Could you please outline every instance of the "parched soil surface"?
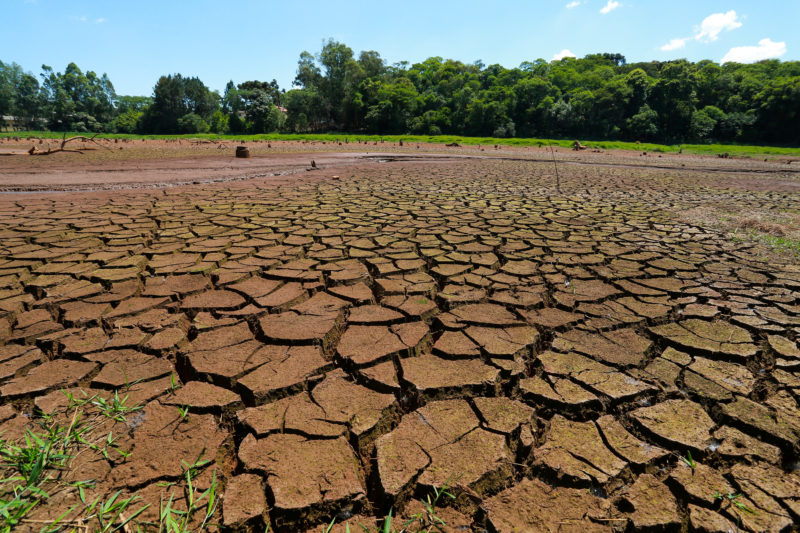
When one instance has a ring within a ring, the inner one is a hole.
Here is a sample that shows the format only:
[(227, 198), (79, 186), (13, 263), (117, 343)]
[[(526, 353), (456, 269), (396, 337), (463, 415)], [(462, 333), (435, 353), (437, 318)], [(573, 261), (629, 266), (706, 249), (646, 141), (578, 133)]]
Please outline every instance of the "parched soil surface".
[[(198, 470), (197, 485), (207, 488), (214, 474), (221, 485), (221, 511), (213, 520), (224, 530), (319, 531), (335, 517), (338, 531), (375, 527), (391, 508), (398, 524), (424, 510), (424, 499), (437, 487), (449, 485), (456, 499), (442, 498), (442, 531), (790, 531), (800, 519), (800, 265), (689, 219), (691, 210), (790, 212), (800, 206), (800, 177), (785, 162), (557, 151), (558, 180), (544, 150), (473, 148), (428, 155), (416, 147), (344, 148), (272, 143), (243, 163), (201, 145), (194, 159), (176, 148), (168, 158), (105, 159), (97, 152), (30, 159), (22, 156), (0, 157), (0, 182), (6, 190), (123, 188), (119, 191), (0, 194), (0, 434), (17, 439), (43, 413), (65, 417), (68, 393), (109, 396), (116, 390), (144, 408), (108, 425), (128, 453), (79, 461), (74, 476), (96, 480), (86, 499), (122, 490), (154, 505), (141, 518), (154, 519), (160, 500), (198, 457), (211, 461)], [(73, 490), (33, 510), (31, 521), (80, 516), (82, 504)], [(214, 173), (226, 163), (225, 183)]]

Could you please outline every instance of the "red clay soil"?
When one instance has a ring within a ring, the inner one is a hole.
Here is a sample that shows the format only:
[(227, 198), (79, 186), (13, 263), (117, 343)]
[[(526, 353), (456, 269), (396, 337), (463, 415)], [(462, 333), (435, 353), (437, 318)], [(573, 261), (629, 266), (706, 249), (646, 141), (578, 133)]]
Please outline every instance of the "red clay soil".
[[(94, 480), (85, 502), (121, 491), (152, 505), (137, 521), (156, 522), (159, 505), (191, 465), (201, 491), (217, 481), (221, 507), (211, 521), (227, 531), (322, 531), (335, 518), (334, 532), (380, 526), (389, 510), (416, 532), (432, 525), (423, 503), (435, 488), (447, 484), (455, 498), (441, 498), (442, 531), (790, 531), (800, 519), (800, 265), (688, 218), (687, 210), (789, 212), (800, 205), (800, 178), (781, 162), (632, 154), (559, 152), (560, 194), (551, 163), (539, 149), (460, 148), (429, 155), (414, 146), (248, 143), (254, 158), (233, 159), (234, 143), (106, 143), (115, 151), (0, 157), (0, 188), (67, 190), (0, 194), (0, 433), (12, 440), (39, 426), (44, 412), (68, 424), (74, 412), (67, 399), (119, 394), (141, 408), (100, 424), (125, 454), (82, 452), (61, 476), (66, 481)], [(29, 513), (27, 527), (63, 516), (73, 526), (87, 510), (75, 491), (60, 491)]]

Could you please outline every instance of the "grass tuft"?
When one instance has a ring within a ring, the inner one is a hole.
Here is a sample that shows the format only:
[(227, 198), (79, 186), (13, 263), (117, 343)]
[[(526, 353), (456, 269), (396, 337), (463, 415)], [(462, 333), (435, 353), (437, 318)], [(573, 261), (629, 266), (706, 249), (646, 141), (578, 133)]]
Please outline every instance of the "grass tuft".
[[(358, 524), (363, 533), (406, 533), (413, 526), (417, 526), (412, 530), (422, 533), (431, 533), (447, 530), (447, 523), (437, 515), (437, 508), (440, 504), (443, 497), (455, 499), (455, 495), (450, 492), (451, 482), (449, 477), (441, 487), (433, 487), (432, 493), (427, 495), (424, 503), (425, 509), (413, 515), (402, 523), (399, 530), (392, 526), (394, 517), (391, 509), (381, 521), (382, 525), (373, 530), (362, 524)], [(331, 532), (336, 521), (335, 517), (331, 522), (322, 527), (322, 533), (327, 533)], [(346, 533), (350, 533), (350, 525), (346, 524)]]

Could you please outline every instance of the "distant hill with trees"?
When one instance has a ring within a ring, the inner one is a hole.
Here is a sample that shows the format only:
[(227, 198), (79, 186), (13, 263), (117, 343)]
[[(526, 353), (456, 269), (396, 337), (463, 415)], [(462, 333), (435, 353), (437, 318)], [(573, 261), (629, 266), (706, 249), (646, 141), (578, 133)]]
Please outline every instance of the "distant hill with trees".
[(389, 66), (376, 51), (362, 51), (357, 55), (343, 43), (328, 39), (318, 53), (301, 52), (293, 89), (281, 89), (275, 81), (228, 82), (223, 94), (210, 90), (199, 78), (173, 74), (159, 77), (150, 96), (117, 96), (110, 80), (70, 63), (62, 74), (43, 64), (38, 78), (15, 63), (0, 63), (0, 115), (15, 117), (15, 123), (32, 129), (45, 122), (51, 130), (94, 132), (189, 133), (343, 132), (381, 134), (444, 134), (503, 137), (540, 137), (647, 141), (663, 143), (706, 142), (800, 145), (800, 61), (767, 60), (752, 64), (677, 61), (628, 63), (621, 54), (602, 53), (548, 62), (540, 58), (513, 68), (432, 57), (420, 63), (401, 62)]

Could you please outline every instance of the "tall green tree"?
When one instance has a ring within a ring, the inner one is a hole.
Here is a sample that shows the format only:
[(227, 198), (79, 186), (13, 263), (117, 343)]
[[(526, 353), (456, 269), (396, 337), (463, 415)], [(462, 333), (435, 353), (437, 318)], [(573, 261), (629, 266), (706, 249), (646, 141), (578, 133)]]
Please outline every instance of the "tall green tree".
[(15, 63), (4, 63), (0, 60), (0, 115), (15, 117), (18, 126), (30, 128), (41, 128), (41, 119), (47, 115), (47, 98), (35, 76), (23, 70), (21, 66)]
[(198, 77), (184, 77), (180, 74), (160, 76), (154, 88), (152, 104), (148, 107), (142, 118), (142, 127), (144, 131), (155, 133), (193, 133), (187, 129), (207, 129), (207, 122), (218, 108), (220, 98), (218, 94), (209, 90)]
[(69, 63), (63, 73), (57, 72), (47, 65), (42, 65), (42, 88), (46, 96), (47, 107), (50, 117), (50, 125), (51, 129), (78, 131), (101, 131), (115, 116), (116, 93), (110, 80), (105, 73), (101, 77), (92, 71), (84, 72), (74, 63)]

